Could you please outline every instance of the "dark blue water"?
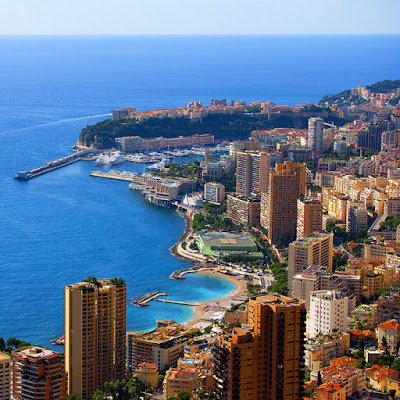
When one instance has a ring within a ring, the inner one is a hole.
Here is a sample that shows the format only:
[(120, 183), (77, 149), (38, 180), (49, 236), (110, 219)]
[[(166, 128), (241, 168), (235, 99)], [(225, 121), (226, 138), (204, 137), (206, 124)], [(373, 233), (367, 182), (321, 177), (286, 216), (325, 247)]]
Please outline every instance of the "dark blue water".
[[(213, 98), (251, 100), (268, 100), (281, 104), (293, 104), (317, 101), (325, 94), (385, 79), (398, 79), (400, 60), (400, 35), (388, 36), (286, 36), (208, 37), (0, 37), (0, 336), (7, 338), (13, 336), (43, 345), (63, 331), (63, 286), (80, 280), (89, 275), (123, 277), (128, 285), (128, 297), (136, 297), (152, 290), (166, 290), (172, 298), (195, 301), (216, 298), (232, 290), (232, 284), (226, 280), (200, 275), (191, 275), (184, 281), (172, 281), (167, 278), (173, 270), (190, 265), (170, 255), (169, 248), (178, 240), (184, 229), (184, 220), (173, 211), (151, 205), (136, 193), (129, 190), (125, 182), (91, 178), (88, 173), (95, 168), (91, 162), (80, 162), (27, 182), (14, 181), (13, 176), (19, 170), (35, 167), (67, 153), (76, 140), (82, 127), (105, 118), (111, 109), (132, 105), (140, 110), (185, 105), (188, 101), (201, 100), (206, 103)], [(182, 322), (191, 316), (190, 308), (153, 302), (147, 309), (128, 308), (128, 328), (142, 330), (154, 328), (156, 318), (173, 318)], [(131, 164), (123, 165), (119, 169), (142, 168)]]

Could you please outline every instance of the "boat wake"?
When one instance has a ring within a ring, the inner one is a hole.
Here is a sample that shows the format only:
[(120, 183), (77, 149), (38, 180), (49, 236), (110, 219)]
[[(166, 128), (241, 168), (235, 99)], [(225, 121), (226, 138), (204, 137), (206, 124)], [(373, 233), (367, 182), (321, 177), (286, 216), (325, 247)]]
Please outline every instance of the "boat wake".
[(67, 118), (42, 124), (35, 125), (17, 129), (7, 130), (0, 132), (0, 135), (6, 134), (8, 133), (25, 131), (30, 129), (34, 129), (42, 127), (50, 126), (55, 125), (76, 121), (83, 120), (91, 118), (101, 117), (112, 116), (111, 112), (106, 114), (102, 114), (86, 116), (74, 118)]

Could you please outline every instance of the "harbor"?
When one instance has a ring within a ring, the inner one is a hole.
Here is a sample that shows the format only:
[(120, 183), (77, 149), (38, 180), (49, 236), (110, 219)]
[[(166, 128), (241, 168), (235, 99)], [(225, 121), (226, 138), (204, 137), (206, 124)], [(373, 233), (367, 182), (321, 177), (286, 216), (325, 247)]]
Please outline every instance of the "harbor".
[(17, 175), (14, 176), (14, 179), (21, 180), (28, 180), (69, 165), (78, 161), (87, 160), (91, 160), (94, 155), (99, 152), (96, 150), (83, 150), (72, 154), (46, 163), (42, 166), (30, 170), (22, 171), (18, 171)]
[(131, 304), (139, 307), (148, 306), (148, 303), (151, 301), (156, 299), (160, 296), (168, 296), (168, 293), (159, 291), (155, 292), (149, 293), (143, 296), (138, 299), (134, 300), (134, 299), (131, 300)]

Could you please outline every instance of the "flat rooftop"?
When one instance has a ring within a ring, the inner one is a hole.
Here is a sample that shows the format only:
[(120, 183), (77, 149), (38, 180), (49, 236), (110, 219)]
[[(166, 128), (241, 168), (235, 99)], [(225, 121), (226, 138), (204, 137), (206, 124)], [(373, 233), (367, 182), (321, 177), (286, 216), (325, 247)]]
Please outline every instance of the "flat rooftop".
[(231, 233), (223, 232), (208, 232), (200, 235), (205, 245), (212, 247), (235, 247), (239, 246), (242, 247), (252, 247), (256, 246), (255, 242), (247, 235), (243, 235)]

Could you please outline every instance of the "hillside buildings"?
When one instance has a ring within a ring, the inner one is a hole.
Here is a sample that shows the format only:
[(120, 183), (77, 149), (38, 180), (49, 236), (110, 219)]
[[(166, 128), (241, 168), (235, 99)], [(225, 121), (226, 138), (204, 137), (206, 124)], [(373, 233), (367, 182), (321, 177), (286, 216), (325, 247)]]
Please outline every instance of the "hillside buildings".
[(149, 139), (145, 139), (139, 136), (128, 136), (115, 138), (115, 147), (120, 150), (129, 152), (134, 151), (146, 151), (150, 150), (174, 148), (198, 146), (206, 146), (214, 143), (214, 136), (210, 134), (204, 134), (200, 135), (196, 134), (191, 136), (181, 136), (173, 138), (167, 138), (161, 137)]
[(60, 354), (44, 348), (35, 346), (32, 346), (21, 349), (12, 352), (12, 398), (16, 400), (41, 400), (45, 399), (58, 400), (67, 400), (67, 375), (64, 371), (64, 363)]
[(299, 399), (302, 387), (304, 361), (303, 356), (304, 347), (305, 311), (304, 303), (295, 299), (279, 295), (267, 295), (250, 298), (248, 309), (248, 319), (249, 327), (243, 328), (234, 328), (231, 334), (222, 334), (218, 337), (215, 349), (215, 356), (214, 375), (216, 382), (215, 393), (217, 399), (242, 399), (246, 398), (268, 400)]
[(98, 279), (93, 278), (90, 282), (84, 281), (65, 287), (65, 368), (68, 375), (68, 392), (89, 400), (97, 389), (103, 389), (105, 383), (113, 379), (123, 379), (125, 375), (126, 343), (126, 284), (120, 279)]

